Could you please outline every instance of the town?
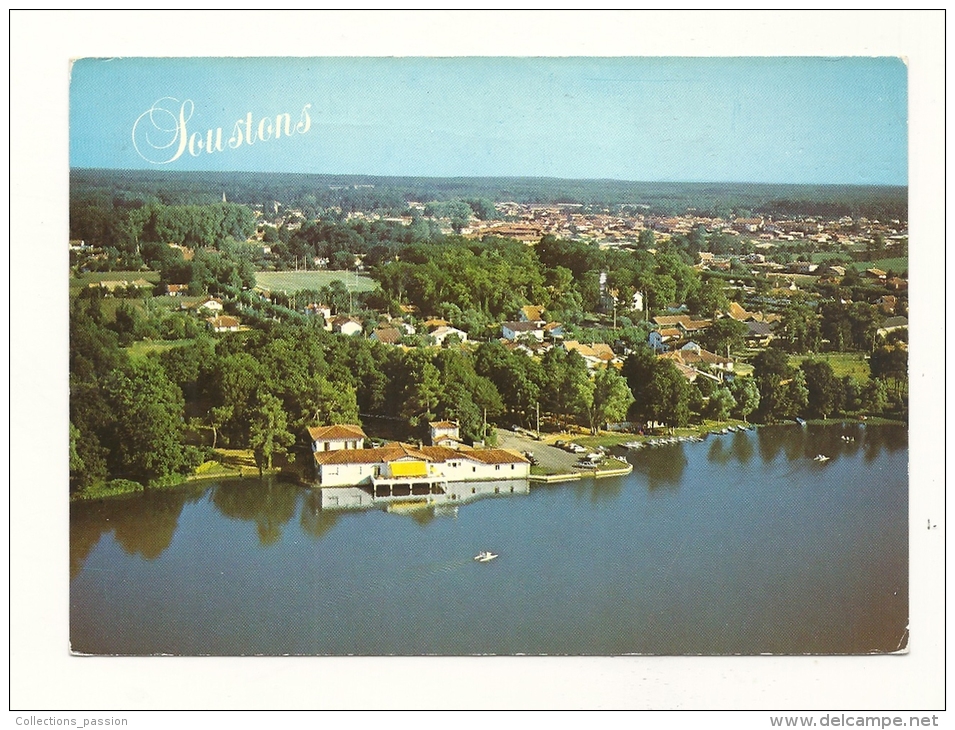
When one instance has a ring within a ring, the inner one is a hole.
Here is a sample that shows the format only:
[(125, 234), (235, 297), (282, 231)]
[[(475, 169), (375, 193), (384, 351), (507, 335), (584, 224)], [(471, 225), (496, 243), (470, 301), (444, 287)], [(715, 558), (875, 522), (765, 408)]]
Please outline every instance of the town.
[[(636, 203), (539, 203), (489, 199), (399, 200), (379, 184), (344, 185), (265, 203), (236, 202), (224, 191), (220, 201), (164, 202), (110, 180), (105, 197), (90, 175), (71, 198), (71, 495), (90, 498), (195, 478), (281, 471), (316, 487), (356, 488), (372, 499), (459, 497), (461, 482), (615, 473), (629, 465), (606, 453), (614, 445), (790, 420), (842, 418), (906, 420), (908, 226), (902, 203), (769, 200), (726, 211)], [(587, 456), (558, 465), (538, 456), (559, 442), (580, 448)]]

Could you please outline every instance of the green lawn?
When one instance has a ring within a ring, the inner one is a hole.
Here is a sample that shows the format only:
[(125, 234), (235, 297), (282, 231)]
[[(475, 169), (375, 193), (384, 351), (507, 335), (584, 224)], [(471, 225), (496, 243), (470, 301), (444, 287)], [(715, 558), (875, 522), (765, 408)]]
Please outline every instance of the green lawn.
[(315, 271), (301, 271), (255, 272), (256, 285), (273, 292), (283, 292), (290, 294), (304, 290), (311, 290), (316, 291), (336, 280), (341, 281), (350, 291), (361, 292), (372, 291), (375, 287), (375, 282), (369, 277), (346, 271), (338, 271), (319, 270)]
[(854, 268), (861, 273), (870, 268), (877, 268), (886, 271), (891, 270), (898, 273), (904, 273), (908, 271), (908, 257), (897, 257), (895, 258), (886, 258), (867, 261), (854, 262), (850, 266)]
[(69, 282), (70, 294), (74, 295), (81, 289), (86, 287), (91, 283), (103, 281), (124, 280), (131, 282), (140, 279), (144, 279), (152, 284), (159, 284), (159, 273), (154, 271), (108, 271), (106, 272), (91, 272), (83, 274), (78, 277), (70, 277)]
[(138, 341), (131, 344), (126, 350), (131, 359), (140, 359), (152, 352), (157, 352), (164, 351), (189, 344), (193, 340), (189, 339), (183, 339), (179, 340), (159, 341)]
[(850, 353), (822, 353), (811, 356), (791, 356), (789, 362), (793, 367), (797, 367), (804, 361), (809, 359), (825, 361), (829, 363), (836, 377), (841, 378), (847, 375), (858, 383), (865, 383), (869, 378), (870, 371), (868, 362), (863, 357), (863, 353)]

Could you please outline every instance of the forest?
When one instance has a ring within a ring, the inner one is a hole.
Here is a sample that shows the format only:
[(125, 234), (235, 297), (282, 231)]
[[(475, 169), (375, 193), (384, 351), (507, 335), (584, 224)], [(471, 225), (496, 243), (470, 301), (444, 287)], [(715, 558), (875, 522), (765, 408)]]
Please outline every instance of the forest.
[(70, 200), (92, 198), (171, 205), (208, 204), (220, 201), (224, 193), (228, 201), (252, 205), (277, 203), (310, 211), (336, 207), (342, 210), (406, 210), (408, 202), (448, 202), (462, 198), (547, 204), (570, 203), (615, 210), (628, 205), (655, 215), (677, 215), (691, 210), (701, 215), (746, 215), (757, 213), (779, 217), (802, 215), (837, 217), (845, 215), (875, 219), (907, 219), (907, 187), (874, 186), (786, 185), (731, 183), (636, 182), (613, 180), (574, 180), (551, 178), (441, 178), (277, 173), (132, 171), (73, 169), (70, 175)]

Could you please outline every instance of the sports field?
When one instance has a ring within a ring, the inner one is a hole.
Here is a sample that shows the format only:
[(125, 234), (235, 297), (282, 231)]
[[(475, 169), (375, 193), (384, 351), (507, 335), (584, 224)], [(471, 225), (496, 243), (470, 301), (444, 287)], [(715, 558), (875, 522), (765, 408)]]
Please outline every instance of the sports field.
[(341, 281), (350, 291), (363, 292), (374, 290), (375, 282), (369, 277), (346, 271), (316, 270), (318, 271), (301, 271), (255, 272), (255, 279), (258, 286), (273, 292), (283, 292), (290, 294), (300, 291), (307, 290), (316, 291), (336, 280)]

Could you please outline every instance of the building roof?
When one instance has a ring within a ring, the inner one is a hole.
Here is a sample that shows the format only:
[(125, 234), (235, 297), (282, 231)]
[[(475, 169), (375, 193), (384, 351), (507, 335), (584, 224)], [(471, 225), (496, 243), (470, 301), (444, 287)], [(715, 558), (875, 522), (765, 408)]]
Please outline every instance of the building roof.
[(575, 351), (579, 353), (582, 357), (603, 360), (612, 360), (615, 356), (610, 346), (604, 343), (594, 343), (589, 345), (581, 343), (575, 340), (564, 341), (564, 347), (568, 352)]
[(752, 318), (753, 314), (747, 311), (738, 303), (734, 301), (730, 303), (727, 312), (730, 317), (738, 321), (745, 321)]
[(435, 429), (455, 429), (459, 427), (457, 423), (452, 421), (438, 421), (436, 422), (430, 422), (429, 424), (430, 428)]
[(903, 316), (896, 316), (894, 317), (890, 317), (885, 320), (882, 325), (883, 328), (892, 328), (907, 327), (907, 317)]
[(314, 453), (315, 462), (322, 465), (361, 464), (385, 463), (405, 458), (409, 458), (433, 462), (445, 462), (451, 460), (467, 459), (487, 464), (524, 463), (529, 461), (515, 452), (501, 449), (474, 449), (460, 450), (439, 446), (426, 446), (418, 447), (398, 442), (391, 442), (383, 446), (369, 449), (343, 450)]
[(748, 328), (747, 336), (754, 336), (763, 337), (771, 335), (773, 331), (773, 328), (769, 322), (748, 321), (746, 324)]
[(502, 323), (502, 327), (510, 330), (514, 332), (527, 332), (540, 330), (542, 328), (535, 322), (510, 321)]
[(729, 365), (734, 362), (730, 359), (719, 355), (706, 350), (693, 348), (677, 350), (658, 355), (658, 358), (671, 360), (678, 364), (685, 365), (691, 367), (698, 367), (701, 365)]
[(342, 440), (358, 438), (365, 439), (366, 435), (360, 426), (347, 424), (337, 424), (326, 426), (309, 426), (307, 430), (312, 441), (323, 440)]
[(489, 464), (521, 463), (530, 461), (518, 453), (502, 449), (476, 449), (465, 452), (456, 452), (456, 454), (462, 455), (467, 458)]
[(463, 340), (467, 338), (467, 334), (462, 330), (449, 326), (442, 325), (433, 329), (430, 333), (430, 335), (437, 338), (444, 337), (454, 334), (458, 335)]
[(239, 326), (239, 322), (238, 318), (226, 315), (219, 315), (221, 316), (211, 317), (206, 320), (215, 328), (230, 328)]
[(655, 324), (659, 327), (670, 328), (668, 327), (678, 326), (686, 331), (694, 331), (706, 328), (711, 324), (711, 320), (705, 319), (695, 319), (690, 315), (682, 314), (680, 315), (671, 315), (657, 316), (653, 318)]
[(451, 325), (449, 322), (443, 319), (437, 318), (431, 318), (422, 322), (422, 326), (429, 329), (434, 329)]
[(520, 311), (526, 320), (531, 322), (538, 321), (543, 321), (544, 307), (532, 305), (523, 306)]
[(678, 324), (688, 316), (686, 315), (665, 315), (663, 316), (657, 316), (653, 317), (654, 323), (662, 327), (670, 326)]
[(341, 315), (332, 319), (332, 324), (336, 326), (340, 327), (346, 324), (351, 323), (361, 326), (361, 322), (355, 318), (345, 315)]
[(397, 344), (405, 333), (393, 327), (377, 328), (371, 333), (371, 337), (385, 344)]

